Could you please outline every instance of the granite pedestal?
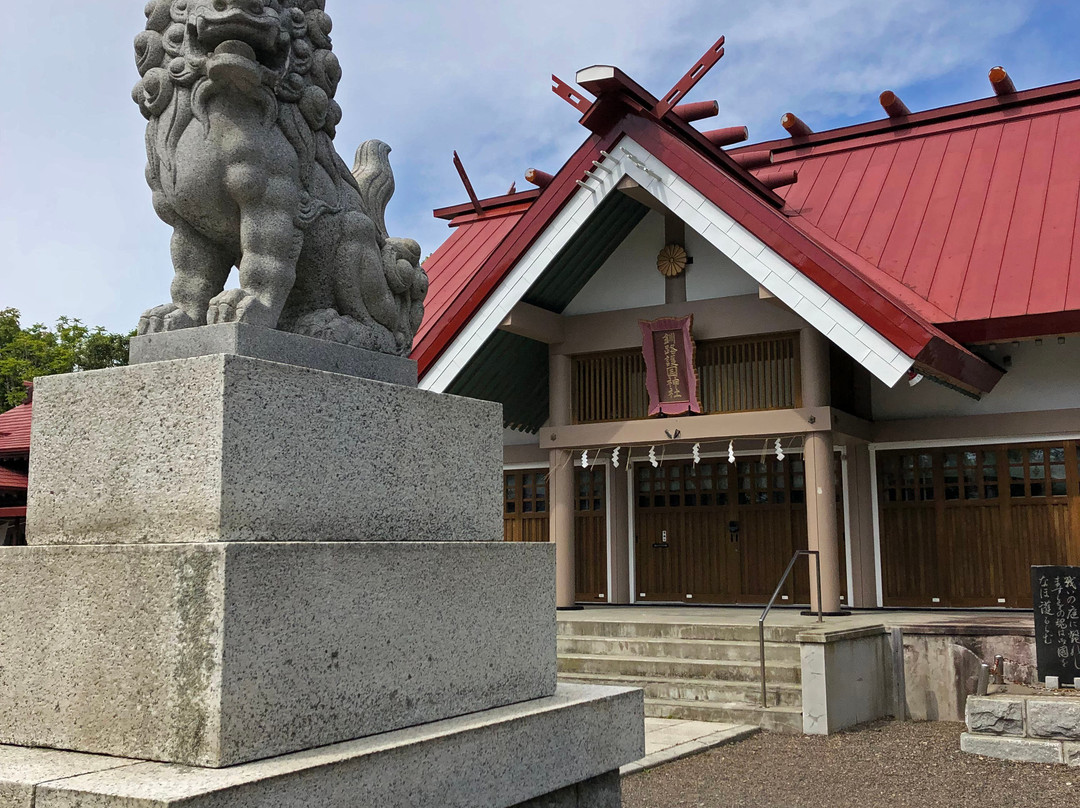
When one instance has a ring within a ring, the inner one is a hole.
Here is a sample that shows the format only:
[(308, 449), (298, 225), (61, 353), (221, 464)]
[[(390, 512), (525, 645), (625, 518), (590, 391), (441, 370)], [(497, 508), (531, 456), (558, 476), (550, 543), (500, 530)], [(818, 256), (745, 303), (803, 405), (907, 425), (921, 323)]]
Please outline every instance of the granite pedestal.
[(186, 808), (309, 808), (342, 808), (404, 806), (422, 808), (617, 808), (621, 803), (617, 768), (643, 754), (643, 707), (639, 690), (561, 684), (553, 696), (407, 729), (222, 769), (209, 769), (0, 745), (0, 808), (164, 808), (182, 805)]
[[(611, 772), (644, 754), (641, 691), (555, 686), (554, 547), (501, 542), (501, 419), (498, 406), (357, 376), (369, 364), (386, 379), (409, 374), (407, 359), (351, 357), (335, 344), (324, 357), (308, 338), (221, 327), (142, 343), (135, 366), (42, 379), (36, 388), (26, 546), (0, 555), (0, 744), (0, 808), (22, 804), (30, 780), (34, 805), (362, 805), (618, 806), (618, 780)], [(198, 357), (199, 345), (221, 352)]]
[(499, 405), (242, 356), (221, 354), (41, 378), (35, 388), (27, 530), (32, 544), (78, 544), (255, 541), (494, 541), (501, 538), (501, 417)]
[(9, 664), (0, 664), (0, 743), (50, 747), (203, 766), (227, 766), (553, 694), (555, 687), (555, 656), (553, 546), (469, 542), (351, 543), (246, 543), (179, 545), (21, 547), (0, 553), (0, 645)]

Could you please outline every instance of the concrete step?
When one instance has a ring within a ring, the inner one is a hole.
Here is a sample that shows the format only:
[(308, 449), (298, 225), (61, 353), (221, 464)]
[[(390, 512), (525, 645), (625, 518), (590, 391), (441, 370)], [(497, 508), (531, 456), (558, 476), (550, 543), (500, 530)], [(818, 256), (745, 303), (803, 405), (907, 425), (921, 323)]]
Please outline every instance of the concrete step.
[(803, 728), (801, 707), (774, 707), (766, 709), (757, 706), (735, 703), (726, 704), (716, 703), (703, 704), (698, 702), (688, 702), (654, 699), (645, 699), (645, 716), (654, 717), (745, 724), (761, 727), (766, 730), (790, 733), (801, 733)]
[[(760, 682), (760, 670), (757, 662), (721, 660), (671, 659), (603, 654), (559, 654), (558, 667), (559, 672), (574, 674), (579, 673), (612, 674), (640, 677), (649, 680), (661, 678), (716, 680), (735, 682)], [(768, 660), (767, 665), (767, 682), (797, 684), (801, 679), (801, 667), (800, 663)]]
[[(760, 705), (760, 686), (758, 682), (735, 682), (694, 679), (643, 679), (638, 677), (612, 674), (576, 674), (559, 674), (559, 680), (578, 683), (642, 688), (647, 699), (709, 704), (714, 703), (738, 703), (748, 705)], [(767, 682), (768, 705), (772, 706), (801, 707), (801, 685)]]
[[(752, 623), (744, 625), (720, 625), (685, 623), (647, 622), (622, 622), (613, 620), (559, 619), (558, 624), (558, 635), (562, 637), (573, 636), (644, 638), (756, 642), (758, 638), (758, 629), (755, 616)], [(796, 637), (803, 629), (778, 626), (771, 626), (767, 624), (765, 628), (765, 638), (767, 642), (795, 642)]]
[[(558, 637), (558, 654), (610, 654), (622, 656), (661, 657), (668, 659), (724, 660), (748, 662), (759, 662), (759, 642), (751, 641), (651, 638), (570, 635)], [(766, 662), (800, 662), (799, 644), (766, 642)]]

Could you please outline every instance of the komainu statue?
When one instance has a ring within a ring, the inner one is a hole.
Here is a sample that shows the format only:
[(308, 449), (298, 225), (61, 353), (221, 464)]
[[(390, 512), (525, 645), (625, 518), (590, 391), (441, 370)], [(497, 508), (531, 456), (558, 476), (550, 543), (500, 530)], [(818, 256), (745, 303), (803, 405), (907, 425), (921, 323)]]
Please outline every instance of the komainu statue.
[[(359, 146), (351, 173), (331, 143), (342, 111), (333, 99), (342, 72), (330, 42), (331, 21), (324, 10), (325, 0), (152, 0), (146, 5), (147, 28), (134, 39), (140, 77), (132, 95), (146, 119), (147, 177), (157, 215), (174, 228), (171, 245), (173, 267), (172, 302), (147, 310), (139, 321), (139, 334), (224, 322), (246, 322), (396, 354), (407, 354), (422, 318), (427, 282), (416, 241), (388, 237), (383, 216), (394, 187), (387, 145), (374, 139)], [(233, 266), (238, 268), (240, 289), (223, 289)]]

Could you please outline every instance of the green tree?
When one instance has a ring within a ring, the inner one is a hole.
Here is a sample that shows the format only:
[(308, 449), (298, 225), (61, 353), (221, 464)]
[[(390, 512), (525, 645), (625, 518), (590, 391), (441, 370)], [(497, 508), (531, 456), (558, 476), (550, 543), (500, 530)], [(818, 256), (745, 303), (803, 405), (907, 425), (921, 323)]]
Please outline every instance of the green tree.
[(78, 319), (60, 317), (52, 331), (41, 323), (24, 328), (20, 324), (20, 312), (13, 308), (0, 309), (0, 412), (25, 401), (26, 393), (23, 383), (39, 376), (127, 365), (129, 339), (135, 333), (125, 334), (108, 333), (103, 327), (89, 328)]

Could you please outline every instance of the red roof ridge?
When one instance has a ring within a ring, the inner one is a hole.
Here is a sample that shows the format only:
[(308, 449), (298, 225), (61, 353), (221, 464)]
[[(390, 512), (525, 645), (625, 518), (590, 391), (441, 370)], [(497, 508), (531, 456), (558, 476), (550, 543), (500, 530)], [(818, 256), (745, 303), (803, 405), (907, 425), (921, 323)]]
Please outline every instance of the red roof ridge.
[[(1007, 96), (992, 96), (916, 112), (902, 118), (884, 118), (813, 133), (793, 140), (790, 136), (743, 145), (727, 150), (732, 153), (766, 149), (772, 150), (775, 157), (784, 158), (784, 152), (797, 151), (792, 157), (802, 157), (814, 147), (875, 135), (896, 135), (911, 132), (911, 136), (923, 136), (925, 131), (912, 132), (933, 124), (956, 121), (960, 128), (979, 124), (972, 121), (973, 117), (1056, 101), (1072, 100), (1076, 103), (1065, 106), (1080, 106), (1080, 79), (1021, 91)], [(1033, 110), (1030, 114), (1040, 114)]]
[[(511, 194), (505, 194), (478, 200), (483, 213), (493, 212), (503, 207), (518, 205), (526, 202), (530, 203), (540, 196), (541, 189), (533, 188)], [(477, 215), (471, 202), (467, 202), (433, 210), (434, 218), (453, 219), (464, 214), (470, 214)]]

